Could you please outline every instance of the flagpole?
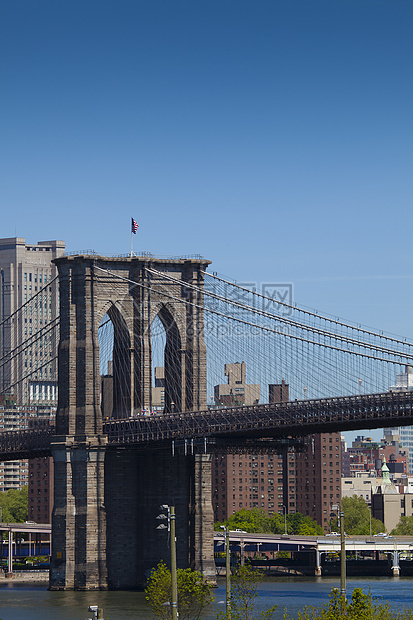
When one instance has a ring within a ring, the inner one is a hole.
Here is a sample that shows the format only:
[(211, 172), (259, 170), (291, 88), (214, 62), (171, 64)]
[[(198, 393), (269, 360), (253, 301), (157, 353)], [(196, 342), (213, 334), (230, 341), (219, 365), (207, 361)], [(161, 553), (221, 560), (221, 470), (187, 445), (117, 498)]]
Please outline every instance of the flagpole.
[(136, 234), (136, 232), (139, 227), (139, 226), (134, 218), (131, 218), (131, 246), (130, 257), (132, 258), (134, 254), (133, 251), (133, 234)]

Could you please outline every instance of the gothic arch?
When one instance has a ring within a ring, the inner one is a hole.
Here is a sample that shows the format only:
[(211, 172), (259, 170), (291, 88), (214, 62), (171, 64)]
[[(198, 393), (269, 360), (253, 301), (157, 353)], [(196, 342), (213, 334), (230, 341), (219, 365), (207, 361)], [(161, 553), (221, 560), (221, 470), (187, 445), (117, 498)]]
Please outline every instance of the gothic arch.
[(116, 305), (112, 304), (107, 310), (107, 314), (112, 322), (114, 332), (113, 339), (113, 355), (112, 359), (113, 363), (113, 418), (126, 417), (131, 411), (131, 383), (132, 371), (131, 348), (131, 341), (130, 332), (123, 316)]
[[(165, 387), (165, 412), (182, 411), (182, 399), (184, 387), (182, 383), (182, 367), (183, 363), (182, 358), (182, 353), (184, 349), (181, 335), (182, 331), (179, 327), (172, 313), (173, 309), (167, 304), (160, 304), (156, 315), (160, 320), (165, 330), (166, 336), (166, 341), (164, 355)], [(152, 328), (153, 320), (150, 324)]]

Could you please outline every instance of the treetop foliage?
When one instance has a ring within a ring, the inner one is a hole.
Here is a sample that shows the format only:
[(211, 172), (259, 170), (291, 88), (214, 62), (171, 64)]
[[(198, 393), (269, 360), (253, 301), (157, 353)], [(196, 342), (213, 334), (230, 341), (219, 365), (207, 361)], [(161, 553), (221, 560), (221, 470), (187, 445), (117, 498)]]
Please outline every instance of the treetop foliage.
[[(344, 515), (344, 527), (347, 534), (352, 535), (370, 535), (370, 521), (371, 513), (369, 508), (363, 498), (355, 495), (351, 497), (342, 497), (341, 508)], [(383, 523), (377, 519), (371, 517), (371, 530), (372, 534), (376, 534), (380, 532), (385, 532), (385, 527)], [(332, 528), (338, 530), (338, 520), (335, 518), (332, 522)]]
[[(198, 620), (202, 613), (203, 609), (209, 605), (213, 599), (211, 592), (212, 585), (205, 582), (201, 573), (187, 569), (177, 569), (178, 610), (180, 620)], [(148, 584), (145, 590), (145, 595), (146, 601), (156, 618), (163, 620), (170, 620), (172, 617), (171, 601), (172, 585), (171, 573), (164, 562), (161, 561), (148, 579)]]
[(13, 489), (6, 492), (0, 492), (1, 521), (5, 523), (21, 523), (26, 521), (28, 517), (28, 485), (19, 490), (15, 490)]
[[(270, 516), (262, 509), (254, 508), (250, 510), (243, 509), (230, 516), (227, 520), (221, 523), (217, 522), (214, 527), (217, 532), (222, 524), (231, 530), (239, 529), (249, 533), (268, 533), (283, 534), (285, 531), (285, 516), (276, 513)], [(309, 517), (305, 516), (300, 513), (296, 513), (287, 515), (287, 533), (299, 535), (323, 535), (323, 528), (315, 521)]]
[(404, 535), (413, 536), (413, 516), (407, 517), (401, 515), (398, 525), (391, 532), (392, 535)]
[[(411, 610), (393, 611), (388, 602), (373, 598), (370, 591), (368, 594), (363, 593), (362, 588), (355, 588), (352, 594), (351, 600), (342, 600), (339, 590), (335, 588), (331, 592), (328, 602), (320, 608), (306, 607), (301, 611), (298, 612), (297, 620), (413, 620), (413, 613)], [(287, 613), (284, 615), (283, 620), (292, 620)]]
[[(259, 597), (258, 592), (258, 585), (264, 576), (262, 572), (253, 568), (249, 565), (238, 567), (231, 579), (231, 606), (231, 620), (255, 620), (259, 618), (262, 620), (271, 620), (276, 609), (277, 605), (256, 615), (255, 606), (256, 599)], [(227, 620), (227, 616), (226, 612), (219, 612), (217, 615), (217, 620)]]

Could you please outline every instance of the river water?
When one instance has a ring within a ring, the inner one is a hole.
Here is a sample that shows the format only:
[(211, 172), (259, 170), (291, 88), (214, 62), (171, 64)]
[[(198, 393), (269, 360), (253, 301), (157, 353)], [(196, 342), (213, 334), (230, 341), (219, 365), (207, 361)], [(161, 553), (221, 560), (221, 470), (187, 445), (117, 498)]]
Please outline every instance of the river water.
[[(21, 585), (11, 582), (1, 581), (0, 586), (0, 619), (5, 620), (84, 620), (94, 615), (87, 611), (89, 605), (97, 605), (103, 608), (105, 620), (149, 620), (151, 615), (145, 604), (143, 592), (50, 592), (43, 586), (25, 584)], [(256, 610), (263, 610), (277, 604), (276, 620), (281, 620), (285, 609), (292, 618), (296, 617), (296, 611), (307, 605), (318, 607), (327, 601), (332, 587), (340, 587), (339, 578), (302, 577), (298, 578), (268, 578), (259, 585), (259, 597)], [(413, 608), (413, 578), (363, 577), (365, 578), (348, 578), (347, 583), (347, 593), (349, 597), (355, 587), (361, 587), (366, 593), (370, 587), (373, 596), (389, 601), (393, 609)], [(225, 580), (219, 579), (219, 587), (214, 591), (215, 601), (209, 612), (205, 614), (204, 620), (213, 620), (217, 610), (225, 610)]]

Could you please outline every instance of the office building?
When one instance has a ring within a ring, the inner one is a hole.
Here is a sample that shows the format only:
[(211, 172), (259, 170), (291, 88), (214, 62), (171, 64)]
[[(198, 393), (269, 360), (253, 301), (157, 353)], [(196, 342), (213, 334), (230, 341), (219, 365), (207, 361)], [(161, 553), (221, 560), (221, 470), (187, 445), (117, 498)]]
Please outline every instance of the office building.
[(15, 402), (21, 405), (53, 404), (57, 402), (57, 337), (52, 328), (59, 313), (59, 301), (57, 291), (57, 270), (51, 261), (65, 253), (65, 243), (61, 241), (43, 241), (36, 244), (27, 244), (24, 238), (15, 237), (0, 239), (0, 358), (2, 362), (0, 370), (0, 394), (5, 405)]

